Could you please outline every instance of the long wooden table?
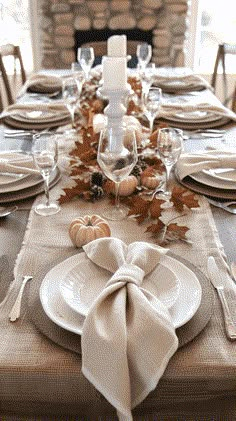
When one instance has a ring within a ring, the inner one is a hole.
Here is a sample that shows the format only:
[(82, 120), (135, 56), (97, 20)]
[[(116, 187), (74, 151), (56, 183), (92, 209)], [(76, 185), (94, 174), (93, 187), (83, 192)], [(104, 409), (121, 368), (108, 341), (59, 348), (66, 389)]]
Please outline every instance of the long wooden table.
[[(0, 356), (0, 418), (4, 420), (82, 420), (117, 420), (115, 411), (86, 379), (81, 374), (81, 359), (79, 355), (63, 348), (51, 341), (36, 329), (27, 310), (27, 292), (23, 302), (23, 314), (17, 325), (10, 324), (7, 316), (18, 288), (14, 288), (8, 303), (0, 307), (0, 326), (2, 344)], [(209, 323), (202, 334), (180, 350), (171, 362), (156, 389), (134, 412), (134, 420), (167, 420), (232, 420), (236, 419), (236, 366), (235, 359), (236, 343), (230, 343), (226, 338), (222, 318), (221, 307), (217, 301), (214, 317)], [(29, 214), (28, 210), (20, 210), (4, 219), (0, 219), (0, 256), (7, 256), (8, 268), (3, 265), (0, 274), (0, 286), (3, 285), (2, 299), (13, 278), (13, 270), (17, 255), (21, 249)], [(211, 207), (216, 228), (222, 244), (222, 255), (226, 254), (228, 264), (236, 260), (236, 217), (220, 209)], [(222, 144), (220, 140), (189, 139), (185, 144), (185, 151), (205, 148), (207, 145), (217, 147), (217, 143)], [(233, 146), (236, 127), (229, 124), (223, 146)], [(24, 209), (31, 208), (33, 199), (29, 199), (20, 205)], [(0, 148), (4, 149), (6, 144), (1, 131)], [(87, 208), (78, 204), (80, 213), (85, 212)], [(199, 355), (199, 368), (194, 356), (197, 351)], [(92, 209), (97, 212), (98, 208), (95, 203)], [(185, 361), (183, 371), (180, 361)], [(69, 204), (66, 211), (72, 212)], [(218, 338), (211, 333), (217, 331)], [(75, 253), (70, 247), (68, 253)], [(40, 359), (46, 355), (46, 362)], [(38, 250), (38, 260), (42, 259)], [(202, 234), (204, 238), (204, 227), (202, 227)], [(201, 357), (201, 346), (204, 351)], [(219, 353), (215, 351), (219, 345)], [(211, 344), (208, 339), (208, 333), (211, 340)], [(30, 342), (31, 334), (34, 339)], [(44, 219), (42, 229), (46, 223)]]

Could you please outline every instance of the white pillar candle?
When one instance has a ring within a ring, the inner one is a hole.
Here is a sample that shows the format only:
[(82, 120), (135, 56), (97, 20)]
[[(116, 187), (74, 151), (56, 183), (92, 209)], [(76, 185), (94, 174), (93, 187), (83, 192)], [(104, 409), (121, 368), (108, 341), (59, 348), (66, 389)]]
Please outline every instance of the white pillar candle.
[(113, 57), (126, 57), (127, 55), (127, 39), (126, 35), (115, 35), (108, 38), (107, 47), (107, 52), (108, 56)]
[(102, 61), (103, 73), (103, 89), (106, 90), (122, 90), (127, 89), (127, 62), (126, 57), (110, 57), (104, 56)]

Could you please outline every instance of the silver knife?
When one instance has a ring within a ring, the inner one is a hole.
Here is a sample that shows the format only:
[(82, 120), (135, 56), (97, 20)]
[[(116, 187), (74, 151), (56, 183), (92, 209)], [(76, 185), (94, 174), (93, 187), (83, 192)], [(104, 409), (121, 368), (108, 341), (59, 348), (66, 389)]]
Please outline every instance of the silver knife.
[(220, 299), (222, 306), (224, 317), (226, 332), (228, 338), (232, 340), (236, 340), (236, 322), (233, 321), (224, 292), (224, 286), (222, 280), (221, 275), (217, 266), (215, 260), (213, 256), (208, 257), (208, 265), (207, 267), (210, 280), (215, 289), (216, 289)]

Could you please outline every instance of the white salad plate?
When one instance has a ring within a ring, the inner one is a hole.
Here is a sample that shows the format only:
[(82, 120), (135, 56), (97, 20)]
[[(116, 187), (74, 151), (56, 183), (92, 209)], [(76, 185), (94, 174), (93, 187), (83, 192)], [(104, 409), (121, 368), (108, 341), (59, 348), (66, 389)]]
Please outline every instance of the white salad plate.
[[(86, 317), (91, 306), (95, 300), (102, 291), (113, 274), (97, 266), (88, 259), (84, 253), (81, 256), (80, 261), (72, 270), (68, 272), (66, 277), (60, 282), (60, 291), (62, 296), (68, 305), (74, 310)], [(160, 264), (149, 274), (143, 279), (142, 287), (150, 292), (158, 298), (167, 308), (171, 308), (178, 296), (179, 292), (179, 283), (173, 271)]]
[(236, 190), (236, 180), (228, 179), (227, 181), (226, 177), (221, 179), (218, 175), (217, 170), (213, 171), (209, 170), (204, 170), (190, 175), (191, 178), (196, 181), (207, 186), (213, 187), (218, 189), (229, 190)]
[(212, 112), (196, 110), (194, 111), (188, 111), (190, 112), (185, 111), (174, 113), (171, 115), (164, 118), (169, 119), (179, 122), (179, 121), (192, 122), (211, 122), (219, 120), (223, 117), (222, 116), (214, 113)]
[(6, 187), (10, 189), (9, 185), (12, 184), (10, 185), (17, 183), (22, 180), (29, 176), (25, 174), (6, 173), (2, 172), (4, 173), (0, 173), (0, 192), (2, 188), (6, 188)]
[(41, 122), (45, 123), (49, 123), (52, 121), (59, 121), (63, 119), (68, 117), (68, 113), (65, 108), (65, 112), (47, 111), (42, 111), (38, 110), (32, 111), (20, 111), (17, 113), (13, 113), (11, 116), (12, 119), (21, 122), (36, 122), (40, 123)]
[[(84, 260), (83, 253), (71, 257), (62, 262), (49, 271), (42, 282), (40, 289), (40, 299), (44, 310), (47, 315), (54, 323), (63, 328), (74, 333), (81, 334), (85, 317), (72, 309), (65, 301), (61, 294), (60, 284), (65, 280), (68, 275), (78, 264)], [(163, 267), (163, 271), (169, 270), (173, 272), (178, 282), (179, 290), (175, 301), (169, 309), (175, 328), (182, 326), (192, 318), (200, 305), (202, 292), (200, 284), (196, 275), (178, 260), (168, 256), (164, 256), (161, 260), (161, 264)], [(153, 283), (153, 288), (156, 289), (158, 283)], [(105, 272), (107, 277), (107, 270)], [(86, 277), (86, 271), (84, 276)]]

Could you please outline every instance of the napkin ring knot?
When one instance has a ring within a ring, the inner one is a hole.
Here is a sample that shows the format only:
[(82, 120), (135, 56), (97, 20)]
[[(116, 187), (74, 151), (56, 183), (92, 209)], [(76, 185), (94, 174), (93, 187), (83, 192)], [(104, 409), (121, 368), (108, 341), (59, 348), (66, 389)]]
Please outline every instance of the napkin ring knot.
[(129, 263), (125, 263), (116, 270), (116, 271), (107, 283), (106, 287), (111, 285), (117, 282), (124, 282), (125, 284), (130, 283), (132, 283), (138, 286), (140, 286), (142, 283), (145, 273), (142, 269), (134, 264)]

